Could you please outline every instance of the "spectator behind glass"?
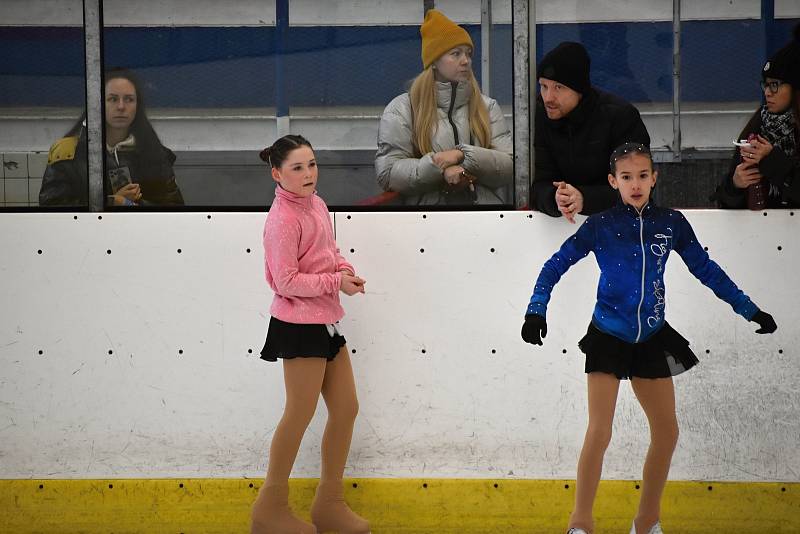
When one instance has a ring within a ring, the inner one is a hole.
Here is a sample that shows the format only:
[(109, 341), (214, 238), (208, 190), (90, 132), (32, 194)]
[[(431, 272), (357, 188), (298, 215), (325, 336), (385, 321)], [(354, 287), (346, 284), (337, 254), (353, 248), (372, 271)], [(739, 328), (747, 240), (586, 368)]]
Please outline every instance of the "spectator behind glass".
[(757, 110), (737, 138), (748, 141), (748, 145), (740, 147), (734, 155), (730, 170), (723, 182), (717, 189), (716, 197), (721, 207), (761, 209), (766, 208), (794, 208), (800, 206), (800, 23), (794, 29), (794, 40), (785, 46), (766, 62), (763, 68), (761, 84), (766, 102)]
[(607, 181), (609, 157), (616, 147), (629, 142), (633, 142), (649, 147), (650, 139), (637, 109), (619, 97), (592, 87), (590, 81), (590, 58), (583, 45), (573, 42), (563, 42), (544, 56), (539, 64), (537, 74), (540, 92), (535, 113), (534, 147), (535, 151), (535, 171), (531, 195), (531, 207), (554, 217), (563, 216), (573, 224), (576, 213), (594, 214), (612, 207), (619, 197)]
[[(143, 95), (139, 84), (132, 72), (122, 69), (113, 69), (105, 74), (106, 175), (103, 180), (108, 205), (121, 206), (183, 206), (184, 202), (173, 173), (174, 153), (162, 145), (148, 119)], [(79, 206), (87, 204), (88, 194), (86, 116), (85, 112), (64, 137), (52, 145), (39, 196), (40, 206)]]
[(473, 43), (468, 33), (437, 10), (428, 10), (421, 28), (423, 71), (415, 78), (409, 91), (394, 98), (385, 108), (380, 122), (375, 167), (379, 184), (386, 191), (399, 192), (408, 205), (445, 205), (500, 204), (508, 202), (505, 190), (511, 185), (513, 176), (512, 138), (501, 109), (496, 101), (482, 94), (472, 71)]

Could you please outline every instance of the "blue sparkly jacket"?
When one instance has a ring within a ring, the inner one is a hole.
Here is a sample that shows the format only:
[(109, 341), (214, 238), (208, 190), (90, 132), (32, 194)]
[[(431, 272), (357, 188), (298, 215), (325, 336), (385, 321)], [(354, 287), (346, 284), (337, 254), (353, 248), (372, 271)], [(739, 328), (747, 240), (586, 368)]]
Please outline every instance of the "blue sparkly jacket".
[(712, 260), (698, 241), (690, 224), (681, 212), (648, 204), (639, 213), (635, 208), (620, 203), (609, 210), (590, 216), (581, 226), (544, 265), (536, 282), (527, 313), (546, 316), (546, 309), (554, 286), (566, 271), (590, 252), (594, 253), (601, 271), (592, 321), (598, 329), (630, 343), (642, 342), (660, 329), (664, 322), (665, 290), (663, 276), (667, 260), (672, 249), (681, 255), (690, 272), (720, 298), (731, 305), (735, 312), (750, 320), (758, 310), (757, 306), (738, 288), (717, 263)]

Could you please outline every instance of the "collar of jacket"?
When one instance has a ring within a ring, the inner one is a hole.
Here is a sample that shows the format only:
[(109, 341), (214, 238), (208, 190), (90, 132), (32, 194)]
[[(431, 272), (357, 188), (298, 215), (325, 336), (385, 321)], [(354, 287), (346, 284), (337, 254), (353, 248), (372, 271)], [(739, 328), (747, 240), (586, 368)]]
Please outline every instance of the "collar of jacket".
[(619, 197), (613, 209), (624, 213), (633, 218), (639, 218), (640, 213), (642, 217), (645, 218), (649, 216), (656, 205), (651, 197), (648, 202), (642, 209), (640, 212), (635, 207), (625, 204)]
[(106, 148), (109, 153), (113, 153), (120, 149), (125, 148), (134, 148), (136, 145), (135, 137), (130, 133), (129, 136), (118, 143), (112, 146), (107, 144)]
[(579, 103), (566, 117), (556, 120), (549, 119), (545, 113), (545, 119), (548, 123), (557, 128), (565, 128), (569, 126), (573, 128), (580, 127), (590, 116), (594, 110), (598, 98), (598, 94), (594, 88), (590, 88), (588, 92), (584, 94)]
[(313, 194), (306, 197), (301, 196), (286, 190), (278, 184), (276, 184), (275, 195), (291, 203), (299, 205), (308, 208), (312, 206), (314, 196), (317, 194), (315, 190)]
[[(452, 82), (436, 82), (437, 100), (437, 106), (445, 111), (449, 110), (452, 96)], [(456, 83), (455, 104), (452, 109), (456, 109), (468, 103), (472, 93), (472, 86), (470, 82), (466, 81)]]

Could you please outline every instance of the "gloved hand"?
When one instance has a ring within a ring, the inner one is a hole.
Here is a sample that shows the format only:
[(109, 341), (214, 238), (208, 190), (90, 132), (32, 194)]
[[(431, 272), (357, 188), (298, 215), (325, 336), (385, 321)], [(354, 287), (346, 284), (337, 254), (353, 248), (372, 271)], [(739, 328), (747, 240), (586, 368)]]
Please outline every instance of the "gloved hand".
[(542, 339), (547, 335), (547, 325), (545, 317), (537, 314), (529, 314), (525, 316), (525, 321), (522, 327), (521, 334), (524, 341), (532, 344), (543, 345)]
[(776, 331), (777, 326), (772, 316), (769, 314), (760, 310), (756, 312), (756, 313), (750, 321), (755, 322), (761, 327), (755, 333), (762, 334), (770, 334)]

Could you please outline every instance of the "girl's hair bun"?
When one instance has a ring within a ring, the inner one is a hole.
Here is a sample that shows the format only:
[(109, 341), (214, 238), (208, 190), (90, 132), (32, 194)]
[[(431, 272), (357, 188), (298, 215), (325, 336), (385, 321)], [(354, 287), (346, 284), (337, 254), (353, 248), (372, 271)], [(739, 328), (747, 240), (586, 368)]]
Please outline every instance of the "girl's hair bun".
[(262, 150), (259, 154), (260, 158), (274, 168), (280, 168), (283, 164), (290, 152), (302, 146), (306, 146), (313, 151), (313, 148), (308, 140), (301, 136), (289, 134), (282, 137), (277, 140), (270, 146)]
[(270, 147), (267, 147), (260, 151), (259, 156), (261, 160), (265, 162), (270, 163), (270, 156), (272, 149), (271, 145)]

